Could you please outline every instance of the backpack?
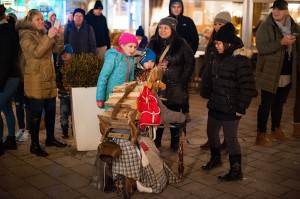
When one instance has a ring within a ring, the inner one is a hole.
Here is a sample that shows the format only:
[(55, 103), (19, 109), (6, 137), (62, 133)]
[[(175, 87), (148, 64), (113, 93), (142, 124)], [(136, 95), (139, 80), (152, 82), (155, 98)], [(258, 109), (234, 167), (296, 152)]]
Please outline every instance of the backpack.
[(150, 90), (148, 86), (144, 86), (142, 93), (140, 95), (137, 100), (138, 104), (138, 110), (139, 110), (141, 114), (140, 116), (139, 125), (142, 130), (145, 130), (147, 125), (159, 125), (161, 122), (160, 112), (160, 108), (158, 107), (158, 103), (156, 97), (155, 99), (154, 93)]

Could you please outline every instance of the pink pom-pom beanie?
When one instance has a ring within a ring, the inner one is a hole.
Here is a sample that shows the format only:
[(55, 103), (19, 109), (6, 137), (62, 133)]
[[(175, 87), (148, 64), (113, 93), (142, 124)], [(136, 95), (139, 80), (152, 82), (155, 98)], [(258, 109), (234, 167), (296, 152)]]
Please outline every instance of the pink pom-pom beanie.
[(120, 37), (118, 42), (120, 46), (121, 45), (131, 43), (135, 43), (138, 47), (138, 41), (135, 35), (125, 32), (123, 32)]

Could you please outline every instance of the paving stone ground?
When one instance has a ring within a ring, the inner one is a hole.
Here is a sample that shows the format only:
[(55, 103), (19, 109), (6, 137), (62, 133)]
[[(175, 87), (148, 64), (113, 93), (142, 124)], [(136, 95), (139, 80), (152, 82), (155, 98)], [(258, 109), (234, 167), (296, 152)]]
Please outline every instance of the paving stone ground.
[[(228, 154), (224, 150), (222, 154), (223, 166), (208, 172), (201, 171), (201, 166), (209, 160), (209, 151), (200, 150), (199, 146), (206, 142), (207, 101), (202, 99), (197, 93), (190, 93), (190, 113), (192, 121), (188, 123), (186, 141), (184, 145), (184, 152), (185, 172), (182, 182), (175, 184), (171, 184), (161, 194), (148, 194), (135, 192), (132, 199), (154, 198), (177, 199), (183, 198), (188, 199), (204, 198), (227, 199), (243, 198), (247, 199), (270, 198), (278, 198), (291, 199), (300, 198), (300, 140), (292, 137), (292, 127), (294, 96), (292, 92), (285, 106), (282, 121), (282, 130), (291, 141), (283, 143), (272, 140), (270, 147), (261, 147), (254, 144), (256, 136), (256, 116), (259, 103), (259, 97), (254, 99), (246, 115), (242, 118), (239, 128), (239, 141), (241, 145), (243, 157), (242, 162), (244, 177), (243, 181), (227, 182), (219, 182), (216, 176), (225, 174), (229, 169)], [(104, 193), (89, 187), (96, 151), (77, 152), (73, 137), (67, 140), (69, 147), (63, 148), (44, 147), (45, 135), (45, 130), (41, 130), (41, 145), (50, 155), (45, 158), (35, 156), (29, 153), (30, 141), (18, 143), (18, 150), (7, 151), (0, 159), (0, 199), (42, 199), (46, 198), (61, 199), (100, 199), (120, 198), (113, 192)], [(170, 133), (166, 131), (163, 136), (162, 147), (160, 147), (161, 155), (163, 159), (176, 174), (177, 170), (177, 155), (169, 150)], [(59, 121), (59, 104), (57, 101), (56, 133), (56, 137), (62, 137)]]

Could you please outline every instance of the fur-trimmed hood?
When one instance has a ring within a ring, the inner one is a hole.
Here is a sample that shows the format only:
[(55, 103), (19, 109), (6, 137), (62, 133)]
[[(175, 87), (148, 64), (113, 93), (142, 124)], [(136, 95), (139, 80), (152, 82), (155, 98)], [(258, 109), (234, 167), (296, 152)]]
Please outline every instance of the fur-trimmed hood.
[(240, 48), (236, 49), (233, 53), (233, 56), (235, 56), (239, 55), (247, 57), (248, 59), (252, 59), (251, 58), (253, 54), (251, 50), (245, 47)]
[(57, 14), (53, 11), (51, 11), (48, 13), (48, 17), (47, 21), (51, 23), (54, 23), (51, 21), (51, 17), (54, 15), (55, 15)]
[(17, 21), (15, 27), (17, 31), (18, 31), (20, 35), (27, 31), (37, 32), (35, 33), (37, 34), (46, 34), (46, 32), (47, 32), (45, 28), (42, 30), (41, 31), (37, 30), (33, 23), (31, 21), (25, 20), (24, 19), (22, 20)]

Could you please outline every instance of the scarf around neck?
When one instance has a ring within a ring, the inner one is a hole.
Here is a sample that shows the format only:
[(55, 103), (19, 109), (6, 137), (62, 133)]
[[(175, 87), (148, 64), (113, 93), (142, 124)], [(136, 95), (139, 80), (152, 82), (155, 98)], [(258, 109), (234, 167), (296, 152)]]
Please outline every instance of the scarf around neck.
[[(284, 36), (291, 36), (291, 19), (289, 15), (286, 16), (285, 24), (283, 26), (279, 21), (275, 21), (276, 25), (277, 24), (281, 31)], [(287, 51), (289, 56), (289, 60), (290, 60), (292, 51), (292, 44), (291, 44), (286, 47), (286, 51)]]

